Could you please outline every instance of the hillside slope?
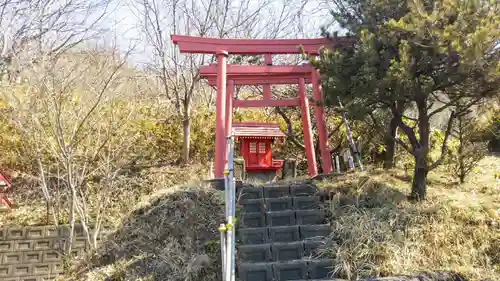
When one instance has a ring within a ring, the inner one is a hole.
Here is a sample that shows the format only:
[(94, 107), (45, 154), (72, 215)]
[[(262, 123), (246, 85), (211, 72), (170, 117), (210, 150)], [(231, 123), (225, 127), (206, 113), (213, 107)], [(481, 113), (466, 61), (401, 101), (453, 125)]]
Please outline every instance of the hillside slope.
[[(405, 201), (410, 187), (409, 179), (401, 169), (389, 172), (376, 170), (369, 173), (342, 175), (316, 184), (330, 190), (331, 200), (327, 207), (334, 232), (330, 238), (334, 245), (319, 254), (334, 259), (333, 269), (337, 277), (353, 280), (370, 277), (409, 275), (421, 272), (455, 272), (469, 280), (500, 280), (500, 229), (498, 225), (500, 202), (500, 186), (494, 178), (495, 169), (500, 169), (500, 158), (490, 157), (483, 161), (467, 184), (460, 186), (442, 170), (430, 175), (429, 198), (426, 202), (417, 204)], [(140, 205), (127, 216), (105, 244), (89, 259), (75, 267), (67, 277), (80, 280), (166, 280), (170, 281), (203, 280), (219, 280), (220, 264), (217, 226), (222, 221), (223, 203), (223, 194), (200, 184), (192, 184), (184, 187), (168, 188), (150, 197), (149, 202)]]

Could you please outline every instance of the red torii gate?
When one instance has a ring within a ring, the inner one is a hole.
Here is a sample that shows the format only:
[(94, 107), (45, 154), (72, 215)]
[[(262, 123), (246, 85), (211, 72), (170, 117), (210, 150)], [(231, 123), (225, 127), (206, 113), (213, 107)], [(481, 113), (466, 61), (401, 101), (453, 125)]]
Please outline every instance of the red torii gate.
[[(315, 111), (321, 156), (321, 162), (324, 174), (331, 174), (333, 170), (328, 144), (325, 120), (321, 87), (318, 73), (311, 65), (289, 66), (272, 66), (272, 54), (299, 54), (303, 52), (309, 55), (317, 56), (321, 48), (325, 46), (331, 47), (335, 43), (343, 43), (347, 41), (349, 37), (341, 37), (335, 42), (325, 38), (311, 39), (221, 39), (176, 35), (171, 35), (171, 40), (178, 46), (181, 53), (194, 53), (213, 54), (217, 56), (217, 64), (201, 67), (200, 76), (208, 80), (209, 85), (215, 85), (217, 89), (216, 103), (215, 178), (222, 178), (227, 159), (226, 146), (226, 138), (231, 132), (233, 107), (260, 107), (297, 106), (301, 107), (304, 136), (305, 151), (308, 163), (308, 175), (313, 176), (318, 175), (311, 126), (309, 107), (309, 102), (306, 96), (305, 84), (310, 82), (313, 86), (313, 95), (315, 102)], [(263, 100), (234, 100), (234, 89), (235, 85), (263, 85)], [(299, 97), (281, 100), (272, 99), (270, 84), (298, 84), (299, 92)], [(252, 55), (264, 55), (265, 65), (259, 66), (227, 65), (227, 54)]]

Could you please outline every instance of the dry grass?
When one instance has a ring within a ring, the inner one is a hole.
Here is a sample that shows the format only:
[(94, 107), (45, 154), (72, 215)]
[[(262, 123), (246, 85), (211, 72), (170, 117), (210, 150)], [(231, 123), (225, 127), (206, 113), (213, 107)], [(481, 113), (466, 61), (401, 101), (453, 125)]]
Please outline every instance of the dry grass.
[(100, 249), (76, 265), (65, 277), (69, 280), (152, 280), (177, 281), (220, 280), (220, 270), (218, 224), (223, 221), (223, 193), (214, 190), (200, 183), (192, 182), (187, 186), (168, 188), (157, 192), (136, 206), (102, 245)]
[(418, 204), (407, 202), (406, 197), (410, 190), (409, 177), (399, 170), (389, 172), (375, 171), (363, 175), (351, 174), (318, 184), (330, 190), (334, 195), (329, 208), (333, 230), (331, 237), (332, 246), (320, 253), (335, 259), (334, 270), (336, 276), (352, 280), (369, 277), (403, 275), (426, 271), (444, 271), (458, 273), (470, 280), (500, 280), (500, 229), (499, 225), (500, 205), (500, 184), (494, 177), (495, 169), (500, 169), (500, 159), (495, 157), (487, 157), (465, 185), (459, 185), (442, 171), (438, 171), (430, 175), (428, 200)]
[[(500, 280), (500, 229), (499, 225), (500, 185), (495, 178), (495, 169), (500, 169), (500, 158), (490, 157), (483, 161), (466, 184), (460, 185), (443, 170), (431, 173), (428, 200), (418, 204), (407, 202), (406, 196), (409, 192), (409, 177), (400, 170), (387, 171), (377, 170), (367, 173), (347, 174), (328, 181), (318, 182), (318, 186), (328, 188), (333, 196), (328, 208), (334, 233), (330, 237), (333, 245), (321, 253), (335, 260), (334, 268), (337, 277), (353, 280), (369, 277), (404, 275), (425, 271), (441, 271), (456, 272), (472, 280)], [(75, 264), (64, 278), (72, 280), (127, 280), (210, 281), (220, 280), (220, 264), (217, 226), (222, 221), (223, 203), (223, 193), (215, 191), (195, 180), (183, 185), (173, 184), (189, 181), (189, 177), (198, 178), (197, 173), (184, 172), (180, 170), (160, 168), (147, 170), (136, 176), (128, 178), (127, 190), (135, 186), (143, 193), (149, 192), (154, 195), (134, 198), (116, 208), (117, 213), (110, 215), (116, 227), (114, 231), (96, 252), (89, 255), (86, 259)]]
[[(168, 166), (151, 167), (129, 171), (118, 178), (111, 189), (106, 190), (110, 197), (113, 198), (106, 216), (107, 223), (113, 225), (120, 222), (124, 214), (126, 214), (140, 201), (143, 196), (147, 196), (155, 191), (181, 184), (185, 184), (189, 181), (202, 179), (208, 175), (206, 167), (201, 165), (193, 165), (188, 167)], [(14, 209), (9, 212), (0, 210), (0, 227), (44, 225), (54, 223), (47, 220), (47, 207), (40, 189), (36, 182), (32, 179), (25, 179), (19, 178), (14, 181), (15, 185), (8, 196), (13, 196)], [(67, 216), (64, 215), (64, 210), (61, 211), (60, 223), (67, 223)], [(64, 197), (60, 197), (62, 202), (67, 201)], [(48, 220), (52, 219), (51, 215)]]

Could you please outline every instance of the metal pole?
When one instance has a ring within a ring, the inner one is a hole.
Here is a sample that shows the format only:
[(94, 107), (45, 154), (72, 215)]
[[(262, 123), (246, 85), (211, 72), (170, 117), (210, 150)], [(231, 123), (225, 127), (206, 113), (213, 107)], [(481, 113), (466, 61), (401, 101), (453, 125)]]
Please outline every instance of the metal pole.
[(233, 226), (231, 233), (231, 254), (232, 258), (231, 263), (231, 281), (235, 281), (235, 250), (236, 216), (236, 192), (235, 188), (234, 167), (234, 137), (232, 133), (229, 140), (228, 170), (229, 172), (229, 177), (231, 200), (231, 223)]
[(224, 174), (225, 174), (226, 210), (226, 227), (227, 231), (226, 242), (225, 270), (224, 274), (225, 281), (235, 281), (235, 209), (235, 193), (234, 170), (234, 162), (233, 158), (234, 146), (234, 141), (233, 134), (229, 135), (231, 136), (227, 136), (227, 148), (228, 156), (227, 158), (228, 162), (227, 169)]
[(344, 110), (343, 111), (343, 106), (339, 98), (339, 104), (341, 109), (341, 113), (342, 119), (346, 127), (346, 131), (348, 138), (349, 143), (352, 150), (354, 154), (355, 161), (356, 161), (361, 171), (363, 171), (363, 166), (361, 162), (360, 156), (352, 137), (352, 133), (351, 132), (350, 127), (347, 121)]
[(335, 155), (335, 163), (337, 167), (336, 171), (338, 172), (336, 173), (341, 173), (340, 163), (339, 159), (339, 155)]
[(226, 229), (227, 231), (225, 224), (221, 224), (219, 228), (220, 234), (221, 255), (222, 263), (222, 275), (223, 281), (227, 280), (225, 278), (226, 258)]
[(226, 266), (225, 279), (226, 281), (231, 280), (232, 280), (232, 272), (233, 266), (232, 262), (233, 260), (231, 248), (233, 244), (232, 240), (233, 232), (233, 225), (227, 225), (227, 236), (226, 240), (227, 244), (226, 253)]
[(230, 193), (228, 192), (229, 188), (229, 179), (226, 171), (225, 174), (224, 180), (225, 192), (225, 214), (226, 224), (227, 222), (228, 217), (230, 214), (230, 204), (229, 206), (230, 198)]

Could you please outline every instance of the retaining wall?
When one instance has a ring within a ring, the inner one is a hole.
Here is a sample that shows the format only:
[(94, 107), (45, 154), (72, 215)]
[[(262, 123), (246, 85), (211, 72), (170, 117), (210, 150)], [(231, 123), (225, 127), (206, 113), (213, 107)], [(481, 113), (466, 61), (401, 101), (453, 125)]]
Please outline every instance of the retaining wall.
[[(30, 227), (18, 227), (0, 228), (0, 281), (44, 281), (55, 280), (57, 275), (63, 271), (63, 260), (62, 251), (69, 236), (69, 226), (63, 226), (57, 227), (53, 226), (34, 226)], [(79, 226), (75, 231), (75, 238), (72, 249), (73, 255), (80, 256), (90, 247), (84, 237), (82, 229)]]

